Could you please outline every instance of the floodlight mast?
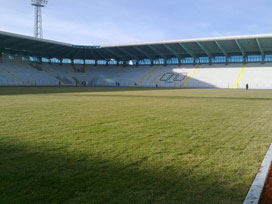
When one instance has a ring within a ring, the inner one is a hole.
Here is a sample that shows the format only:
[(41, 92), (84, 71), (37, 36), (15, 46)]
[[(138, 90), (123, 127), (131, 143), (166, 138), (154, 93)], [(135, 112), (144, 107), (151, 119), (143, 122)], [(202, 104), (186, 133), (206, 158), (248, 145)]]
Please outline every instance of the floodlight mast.
[(34, 19), (35, 17), (34, 26), (34, 37), (39, 38), (43, 38), (42, 20), (42, 12), (41, 8), (46, 6), (48, 2), (48, 0), (31, 0), (31, 5), (35, 7), (35, 11), (34, 15), (35, 13)]

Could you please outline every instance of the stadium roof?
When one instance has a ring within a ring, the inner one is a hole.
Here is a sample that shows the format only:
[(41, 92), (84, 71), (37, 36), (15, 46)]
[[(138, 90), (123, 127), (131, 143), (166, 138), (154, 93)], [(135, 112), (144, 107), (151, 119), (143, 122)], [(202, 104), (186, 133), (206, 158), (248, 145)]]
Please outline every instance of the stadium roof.
[(195, 58), (202, 57), (227, 56), (226, 57), (239, 55), (239, 56), (272, 54), (272, 34), (260, 35), (238, 36), (194, 39), (152, 42), (128, 44), (109, 45), (99, 46), (89, 46), (75, 45), (49, 40), (42, 39), (11, 33), (0, 31), (0, 50), (2, 53), (15, 54), (26, 56), (30, 56), (50, 58), (69, 59), (81, 59), (104, 60), (109, 60), (113, 59), (121, 61), (148, 59), (157, 59), (162, 58), (166, 59), (173, 58), (180, 58), (191, 57)]

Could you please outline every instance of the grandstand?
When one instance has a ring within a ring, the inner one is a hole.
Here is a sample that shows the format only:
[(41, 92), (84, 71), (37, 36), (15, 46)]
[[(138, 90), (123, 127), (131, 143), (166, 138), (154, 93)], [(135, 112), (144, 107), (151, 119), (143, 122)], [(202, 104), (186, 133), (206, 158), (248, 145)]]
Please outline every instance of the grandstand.
[(5, 32), (0, 32), (0, 47), (1, 51), (0, 74), (0, 86), (115, 86), (118, 84), (123, 87), (197, 88), (245, 88), (247, 83), (251, 89), (272, 89), (272, 78), (272, 35), (260, 35), (228, 37), (166, 41), (145, 43), (116, 45), (94, 46), (81, 46), (41, 39)]

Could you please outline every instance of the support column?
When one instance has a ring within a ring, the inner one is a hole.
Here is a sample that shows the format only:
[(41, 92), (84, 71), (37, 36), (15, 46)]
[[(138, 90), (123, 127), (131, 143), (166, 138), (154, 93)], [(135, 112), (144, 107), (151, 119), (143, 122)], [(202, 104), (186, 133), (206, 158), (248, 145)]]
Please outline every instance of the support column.
[(87, 71), (86, 65), (86, 61), (87, 60), (83, 59), (83, 72), (86, 73)]
[(73, 72), (77, 72), (77, 70), (75, 68), (74, 59), (71, 59), (71, 64)]
[(243, 64), (246, 64), (247, 62), (247, 57), (245, 56), (243, 56)]
[(194, 67), (196, 64), (196, 60), (197, 59), (193, 58), (193, 63)]
[(97, 66), (97, 60), (95, 60), (95, 62), (94, 66)]
[(265, 62), (265, 55), (262, 55), (262, 59), (261, 64), (264, 64)]
[(229, 63), (229, 57), (226, 57), (225, 65), (228, 65)]
[(164, 66), (167, 66), (167, 59), (164, 59)]
[(60, 66), (64, 65), (63, 64), (63, 59), (60, 59)]
[(123, 61), (123, 66), (126, 67), (127, 63), (126, 61)]
[(106, 66), (109, 66), (109, 62), (110, 61), (106, 60)]
[(181, 58), (178, 58), (178, 66), (181, 66)]
[(152, 58), (151, 63), (151, 68), (154, 64), (154, 62)]
[(37, 63), (40, 64), (42, 64), (42, 58), (41, 57), (37, 57), (38, 61)]
[(139, 60), (136, 60), (136, 67), (140, 66), (139, 65)]
[(213, 58), (209, 57), (209, 64), (211, 67), (212, 63), (212, 59)]

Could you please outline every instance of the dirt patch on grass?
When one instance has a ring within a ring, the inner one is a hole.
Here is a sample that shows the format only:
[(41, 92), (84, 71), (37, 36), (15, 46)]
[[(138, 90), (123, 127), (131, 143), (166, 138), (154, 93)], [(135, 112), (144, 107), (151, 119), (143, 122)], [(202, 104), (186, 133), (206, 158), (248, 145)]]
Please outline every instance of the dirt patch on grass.
[(271, 165), (268, 175), (268, 177), (265, 184), (264, 189), (261, 196), (260, 203), (258, 204), (272, 204), (272, 165)]

